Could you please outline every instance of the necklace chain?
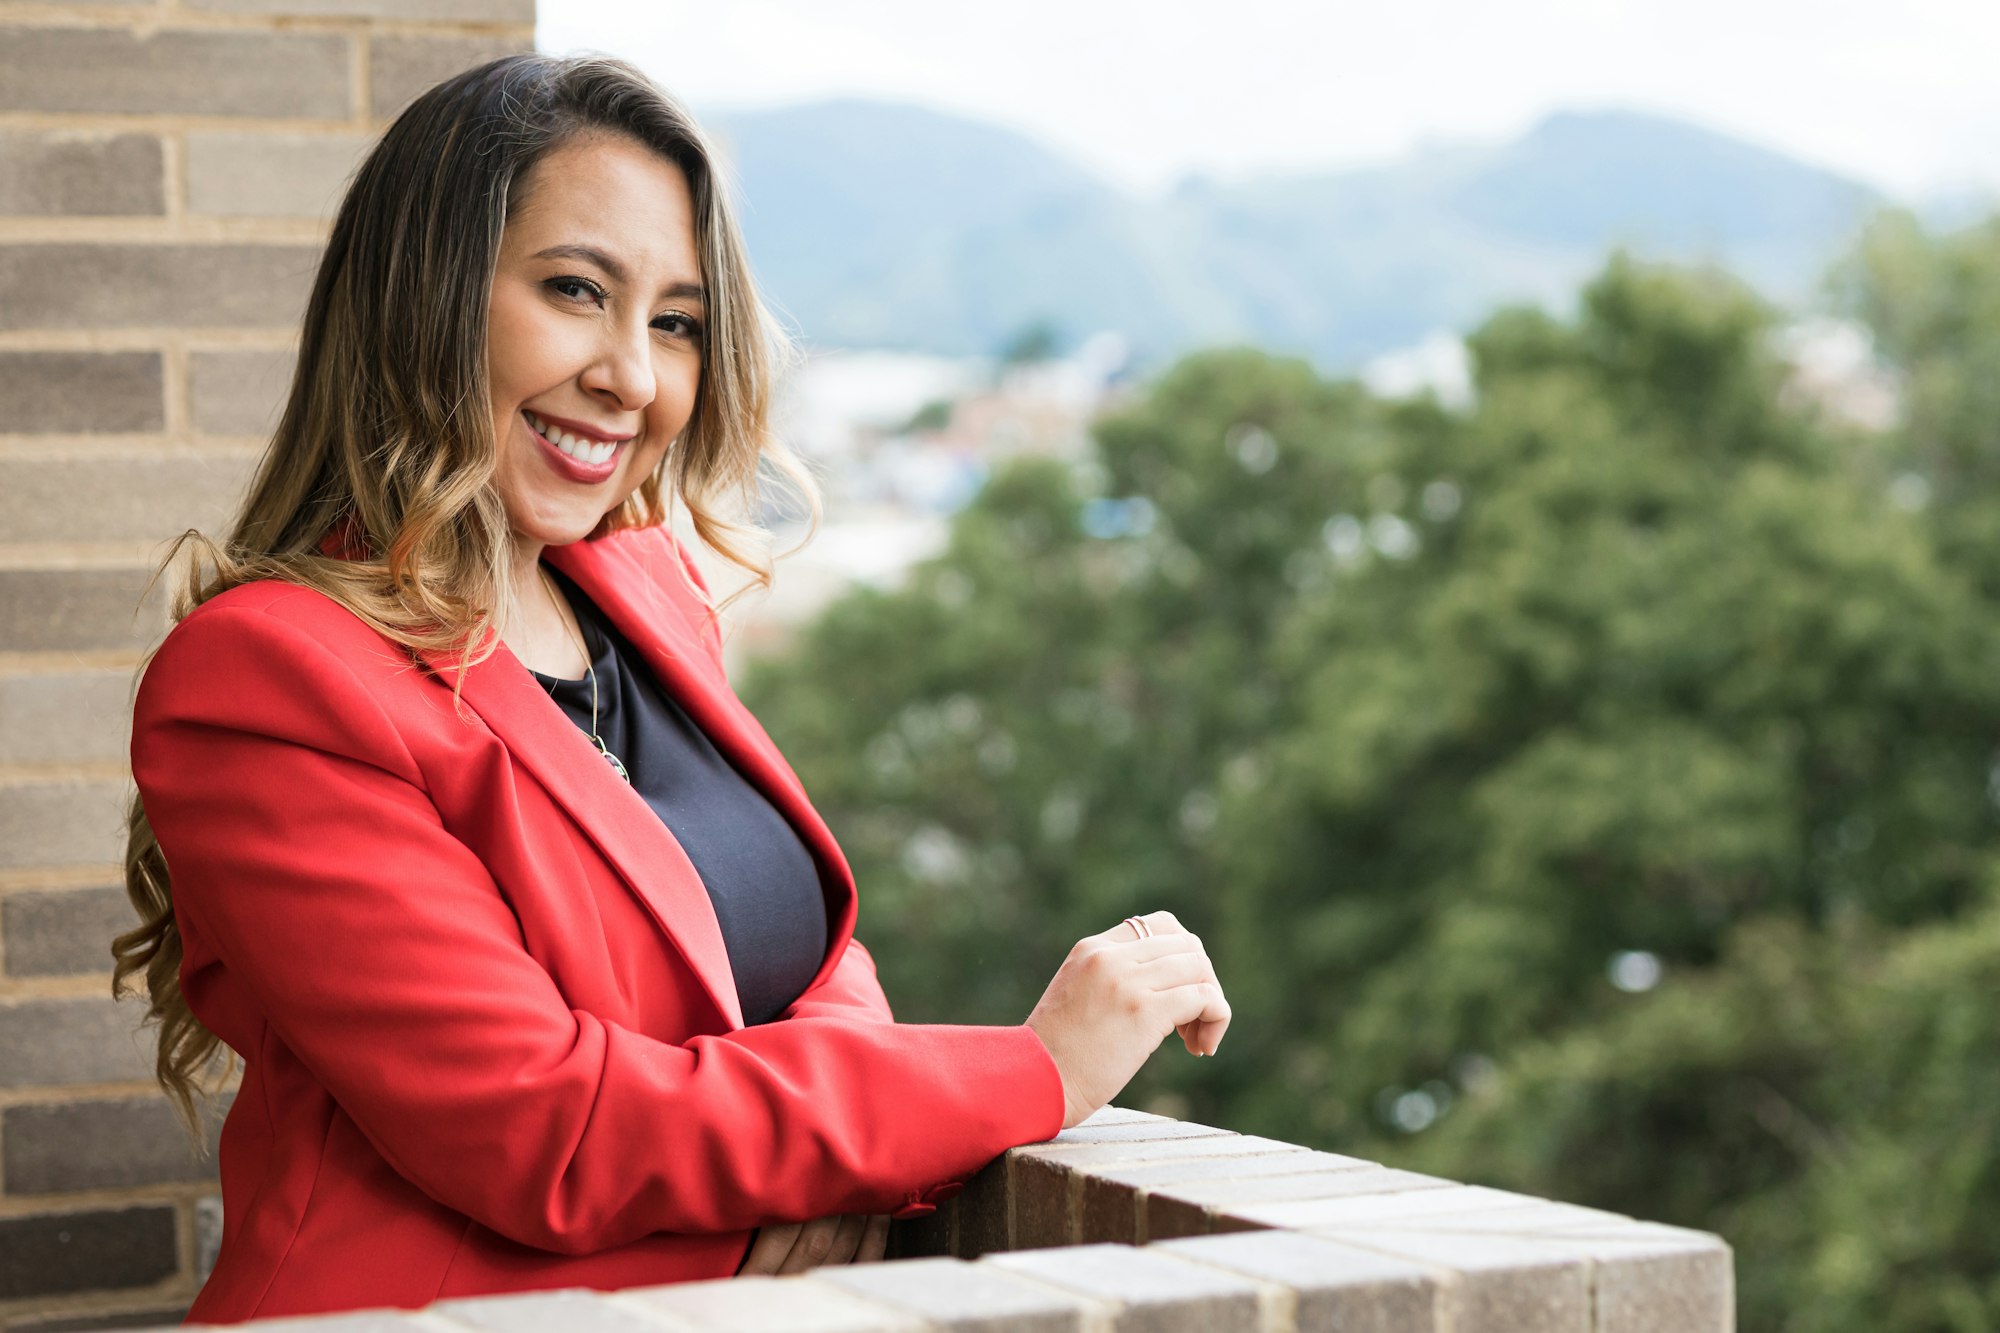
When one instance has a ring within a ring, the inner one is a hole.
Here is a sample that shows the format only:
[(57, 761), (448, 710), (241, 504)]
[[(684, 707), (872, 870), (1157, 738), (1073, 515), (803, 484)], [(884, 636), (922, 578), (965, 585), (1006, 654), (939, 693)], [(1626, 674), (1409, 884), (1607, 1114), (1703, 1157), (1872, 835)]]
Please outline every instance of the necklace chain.
[(547, 570), (538, 563), (537, 569), (566, 635), (575, 644), (586, 663), (586, 672), (591, 684), (592, 713), (589, 732), (591, 741), (621, 779), (629, 784), (631, 780), (626, 766), (607, 746), (597, 731), (598, 711), (598, 685), (590, 652), (562, 612), (562, 604)]

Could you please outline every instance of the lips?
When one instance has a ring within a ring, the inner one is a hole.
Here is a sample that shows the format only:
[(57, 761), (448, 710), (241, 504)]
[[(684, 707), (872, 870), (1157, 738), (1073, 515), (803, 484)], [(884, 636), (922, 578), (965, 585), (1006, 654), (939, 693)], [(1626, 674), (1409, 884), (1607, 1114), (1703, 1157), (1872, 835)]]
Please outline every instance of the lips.
[(622, 441), (596, 438), (572, 432), (539, 417), (524, 408), (522, 414), (532, 429), (567, 456), (587, 465), (599, 465), (611, 459)]
[(629, 440), (589, 440), (545, 421), (523, 409), (520, 416), (537, 439), (543, 456), (557, 473), (570, 480), (585, 484), (597, 484), (609, 480), (619, 468), (618, 453)]

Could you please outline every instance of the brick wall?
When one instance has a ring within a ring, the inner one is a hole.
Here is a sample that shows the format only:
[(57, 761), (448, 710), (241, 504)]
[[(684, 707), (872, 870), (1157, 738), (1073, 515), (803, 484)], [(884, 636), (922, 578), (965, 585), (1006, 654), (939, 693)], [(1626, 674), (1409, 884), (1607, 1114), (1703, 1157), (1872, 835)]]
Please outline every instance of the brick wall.
[(1471, 1186), (1294, 1145), (1113, 1107), (1050, 1142), (1011, 1150), (927, 1219), (894, 1225), (891, 1263), (823, 1268), (801, 1276), (685, 1283), (601, 1294), (578, 1290), (447, 1301), (413, 1314), (379, 1311), (314, 1320), (314, 1333), (520, 1333), (531, 1329), (577, 1333), (904, 1333), (908, 1330), (1031, 1333), (1733, 1333), (1734, 1255), (1716, 1236), (1495, 1189)]
[(0, 1324), (9, 1330), (99, 1327), (177, 1317), (192, 1297), (216, 1223), (212, 1162), (195, 1159), (149, 1077), (150, 1054), (131, 1034), (135, 1008), (108, 1000), (109, 937), (132, 923), (117, 877), (126, 800), (127, 693), (139, 654), (164, 630), (161, 596), (139, 597), (164, 538), (193, 525), (219, 537), (286, 383), (296, 323), (340, 185), (373, 134), (416, 92), (462, 67), (533, 43), (534, 0), (82, 0), (44, 4), (0, 0)]

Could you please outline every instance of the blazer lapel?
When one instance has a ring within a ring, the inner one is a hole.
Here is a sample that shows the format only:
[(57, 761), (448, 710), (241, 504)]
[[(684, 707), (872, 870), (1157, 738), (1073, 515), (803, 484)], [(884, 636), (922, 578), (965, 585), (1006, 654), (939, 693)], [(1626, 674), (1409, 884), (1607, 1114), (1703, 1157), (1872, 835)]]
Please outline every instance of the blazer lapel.
[[(575, 581), (639, 652), (664, 686), (723, 755), (792, 824), (818, 865), (828, 914), (828, 949), (810, 985), (820, 983), (836, 966), (856, 921), (857, 899), (850, 866), (789, 765), (735, 693), (709, 653), (686, 624), (686, 612), (663, 591), (685, 578), (678, 556), (666, 542), (643, 544), (598, 540), (545, 549), (547, 561)], [(579, 732), (582, 754), (615, 785), (624, 788)], [(655, 829), (665, 830), (648, 806), (628, 789)], [(707, 923), (713, 923), (713, 909), (695, 880)], [(550, 711), (575, 734), (577, 728), (544, 696)]]
[[(503, 643), (489, 658), (467, 670), (460, 696), (563, 807), (619, 873), (686, 960), (731, 1028), (744, 1026), (733, 974), (711, 901), (685, 852), (643, 798), (612, 770), (589, 741)], [(449, 683), (456, 669), (450, 653), (424, 653), (424, 661)]]

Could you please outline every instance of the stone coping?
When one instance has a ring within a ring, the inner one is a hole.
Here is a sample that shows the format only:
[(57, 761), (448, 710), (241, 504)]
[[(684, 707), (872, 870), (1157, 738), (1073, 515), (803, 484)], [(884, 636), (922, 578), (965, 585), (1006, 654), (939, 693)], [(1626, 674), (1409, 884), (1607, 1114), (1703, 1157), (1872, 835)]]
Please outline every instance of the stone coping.
[(1049, 1142), (1011, 1150), (931, 1217), (897, 1225), (887, 1263), (826, 1268), (794, 1277), (730, 1279), (610, 1292), (566, 1290), (443, 1302), (415, 1312), (381, 1311), (253, 1322), (253, 1328), (311, 1333), (543, 1333), (661, 1333), (665, 1330), (849, 1333), (926, 1329), (1018, 1333), (1238, 1333), (1727, 1333), (1734, 1328), (1733, 1253), (1719, 1237), (1506, 1191), (1462, 1184), (1272, 1140), (1112, 1107)]

